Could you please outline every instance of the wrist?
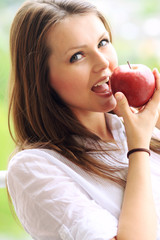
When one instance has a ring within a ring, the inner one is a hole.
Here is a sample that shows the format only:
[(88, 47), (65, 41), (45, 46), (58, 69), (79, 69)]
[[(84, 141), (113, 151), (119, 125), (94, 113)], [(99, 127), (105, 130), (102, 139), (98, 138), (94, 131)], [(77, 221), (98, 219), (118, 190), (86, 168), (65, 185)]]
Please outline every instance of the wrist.
[(141, 143), (137, 142), (139, 141), (134, 141), (134, 143), (132, 142), (133, 143), (128, 143), (128, 151), (129, 151), (136, 148), (141, 148), (150, 149), (150, 142), (148, 143), (149, 142), (143, 143), (145, 142)]
[(150, 145), (150, 140), (147, 136), (145, 137), (140, 136), (138, 137), (134, 137), (132, 134), (132, 137), (127, 137), (128, 149), (129, 150), (136, 148), (144, 148), (149, 149)]
[(134, 148), (130, 150), (129, 150), (127, 154), (127, 158), (129, 158), (130, 155), (135, 153), (138, 152), (143, 152), (149, 155), (150, 157), (150, 152), (149, 148)]

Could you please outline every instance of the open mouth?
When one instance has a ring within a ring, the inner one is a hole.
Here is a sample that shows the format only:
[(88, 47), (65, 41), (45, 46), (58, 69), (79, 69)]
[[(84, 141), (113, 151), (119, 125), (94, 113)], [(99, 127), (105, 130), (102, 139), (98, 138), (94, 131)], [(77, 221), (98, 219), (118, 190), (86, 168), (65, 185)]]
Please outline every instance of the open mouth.
[(102, 94), (106, 93), (105, 94), (111, 93), (110, 81), (108, 80), (111, 78), (107, 77), (105, 79), (99, 82), (93, 86), (91, 90), (96, 93)]

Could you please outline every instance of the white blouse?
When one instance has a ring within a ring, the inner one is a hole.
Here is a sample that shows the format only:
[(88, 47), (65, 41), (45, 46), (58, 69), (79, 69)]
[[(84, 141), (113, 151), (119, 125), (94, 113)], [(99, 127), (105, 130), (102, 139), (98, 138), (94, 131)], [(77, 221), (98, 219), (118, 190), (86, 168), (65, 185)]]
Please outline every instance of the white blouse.
[[(39, 240), (109, 240), (117, 235), (118, 218), (120, 213), (124, 189), (123, 187), (113, 182), (87, 173), (64, 157), (52, 150), (40, 149), (23, 150), (16, 154), (9, 163), (7, 180), (9, 192), (11, 196), (17, 215), (25, 229), (34, 239)], [(110, 114), (106, 114), (106, 120), (109, 127), (117, 144), (109, 143), (101, 143), (102, 147), (109, 151), (109, 155), (106, 153), (93, 151), (89, 154), (109, 164), (119, 166), (126, 165), (120, 172), (114, 173), (126, 180), (128, 164), (128, 160), (126, 156), (127, 148), (126, 138), (123, 124), (117, 116)], [(158, 226), (157, 240), (160, 240), (160, 156), (152, 151), (150, 156), (151, 166), (153, 191), (159, 222)], [(98, 149), (98, 144), (90, 139), (82, 140), (77, 137), (77, 141), (81, 141), (88, 146), (93, 145)], [(154, 129), (153, 137), (160, 140), (160, 130)], [(115, 163), (114, 158), (116, 158), (120, 161)]]

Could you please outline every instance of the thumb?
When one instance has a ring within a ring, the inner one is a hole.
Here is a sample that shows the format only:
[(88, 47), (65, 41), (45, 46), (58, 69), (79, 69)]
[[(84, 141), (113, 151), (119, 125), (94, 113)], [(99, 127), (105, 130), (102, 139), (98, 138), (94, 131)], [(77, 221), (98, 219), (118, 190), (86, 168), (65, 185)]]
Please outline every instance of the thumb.
[(125, 118), (128, 118), (131, 113), (131, 112), (127, 99), (123, 93), (122, 92), (118, 92), (116, 93), (115, 94), (115, 98), (117, 102), (116, 111), (118, 111), (119, 115), (123, 117), (125, 121)]

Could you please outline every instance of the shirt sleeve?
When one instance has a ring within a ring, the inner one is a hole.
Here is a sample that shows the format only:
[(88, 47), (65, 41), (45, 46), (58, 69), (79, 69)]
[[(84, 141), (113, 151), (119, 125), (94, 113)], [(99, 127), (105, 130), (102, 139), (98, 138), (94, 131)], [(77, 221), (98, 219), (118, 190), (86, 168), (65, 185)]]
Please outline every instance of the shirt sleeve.
[(7, 178), (8, 184), (8, 189), (12, 199), (17, 215), (25, 229), (34, 239), (39, 240), (87, 240), (108, 240), (113, 238), (117, 232), (117, 219), (113, 216), (105, 209), (98, 205), (78, 184), (59, 167), (56, 166), (43, 157), (38, 156), (33, 153), (23, 153), (21, 154), (17, 154), (11, 161), (8, 168), (8, 174)]

